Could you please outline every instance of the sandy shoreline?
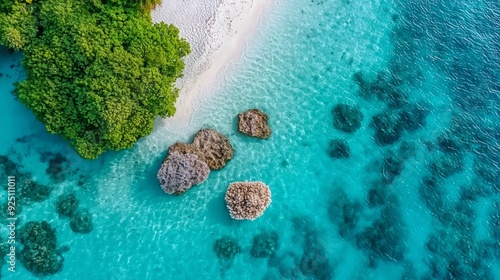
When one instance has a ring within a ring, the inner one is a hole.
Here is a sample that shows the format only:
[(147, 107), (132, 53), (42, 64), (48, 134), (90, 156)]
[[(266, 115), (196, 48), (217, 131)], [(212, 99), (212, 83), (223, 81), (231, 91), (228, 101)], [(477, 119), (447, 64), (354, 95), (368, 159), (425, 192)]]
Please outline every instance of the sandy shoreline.
[(203, 100), (214, 91), (218, 83), (223, 77), (229, 66), (237, 61), (244, 53), (247, 39), (256, 31), (263, 13), (271, 4), (273, 0), (198, 0), (194, 1), (180, 0), (164, 0), (164, 4), (152, 11), (153, 22), (161, 22), (172, 23), (180, 29), (180, 35), (189, 41), (192, 53), (185, 58), (186, 66), (183, 79), (178, 80), (177, 85), (180, 90), (180, 95), (176, 103), (177, 110), (175, 116), (163, 120), (164, 125), (171, 128), (181, 129), (187, 127), (190, 123), (192, 114), (197, 103)]

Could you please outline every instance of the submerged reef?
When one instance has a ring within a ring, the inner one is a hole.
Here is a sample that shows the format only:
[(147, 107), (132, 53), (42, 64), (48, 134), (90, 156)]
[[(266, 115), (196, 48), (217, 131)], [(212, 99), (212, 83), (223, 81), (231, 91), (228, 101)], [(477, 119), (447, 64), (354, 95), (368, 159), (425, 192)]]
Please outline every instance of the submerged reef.
[(389, 184), (392, 183), (395, 178), (400, 175), (403, 170), (404, 166), (404, 163), (402, 159), (395, 154), (397, 153), (389, 153), (384, 156), (384, 159), (382, 167), (382, 178), (384, 182)]
[[(0, 155), (0, 171), (3, 171), (5, 177), (10, 176), (16, 176), (16, 191), (18, 195), (17, 200), (18, 204), (34, 202), (40, 202), (46, 200), (50, 195), (53, 189), (53, 188), (46, 185), (33, 180), (31, 172), (21, 172), (22, 165), (15, 162), (9, 157), (4, 155)], [(3, 189), (7, 190), (7, 184), (5, 184)]]
[(293, 220), (294, 228), (299, 230), (304, 235), (302, 236), (303, 242), (303, 253), (300, 262), (300, 270), (305, 277), (321, 280), (333, 279), (333, 269), (330, 264), (330, 260), (323, 241), (320, 234), (315, 228), (313, 223), (306, 219), (294, 218)]
[(396, 75), (394, 71), (382, 69), (384, 70), (379, 71), (375, 80), (373, 81), (368, 80), (361, 72), (356, 72), (353, 76), (353, 80), (357, 83), (360, 88), (360, 96), (366, 99), (370, 99), (374, 97), (378, 100), (387, 103), (389, 108), (398, 108), (408, 104), (408, 97), (406, 93), (398, 88), (404, 83), (402, 79)]
[[(3, 175), (4, 177), (11, 176), (18, 176), (20, 173), (20, 165), (13, 161), (12, 159), (5, 155), (0, 155), (0, 171), (3, 171)], [(6, 185), (4, 185), (4, 188), (6, 188)]]
[(254, 237), (252, 247), (250, 251), (251, 256), (258, 258), (263, 258), (273, 256), (279, 248), (279, 237), (276, 231), (268, 231), (259, 234)]
[(400, 121), (404, 129), (409, 132), (413, 132), (424, 127), (426, 123), (426, 119), (429, 113), (429, 110), (421, 104), (409, 104), (401, 109), (400, 116)]
[(189, 153), (198, 156), (199, 159), (207, 164), (210, 169), (215, 170), (223, 168), (227, 163), (227, 162), (233, 158), (234, 152), (232, 145), (227, 137), (214, 130), (208, 129), (202, 129), (196, 133), (192, 144), (180, 143), (176, 143), (168, 148), (169, 154), (175, 151), (179, 152), (181, 154)]
[(292, 232), (293, 232), (292, 241), (299, 250), (286, 251), (281, 254), (273, 254), (269, 260), (269, 266), (276, 269), (280, 275), (271, 279), (312, 279), (325, 280), (334, 279), (333, 267), (327, 251), (328, 247), (323, 239), (324, 235), (319, 232), (311, 221), (306, 216), (301, 217), (293, 217), (292, 220), (293, 227)]
[(47, 185), (41, 184), (31, 179), (31, 173), (25, 173), (20, 176), (17, 184), (20, 194), (20, 198), (25, 200), (27, 202), (40, 202), (46, 200), (50, 195), (53, 189)]
[(393, 144), (396, 143), (400, 139), (404, 129), (403, 125), (400, 121), (400, 115), (398, 111), (392, 110), (387, 110), (375, 115), (372, 119), (372, 124), (375, 129), (375, 142), (382, 146)]
[(332, 139), (329, 144), (328, 153), (331, 158), (339, 159), (342, 158), (349, 158), (351, 155), (350, 148), (347, 142), (347, 141), (340, 139)]
[(66, 176), (67, 172), (69, 168), (69, 160), (60, 153), (53, 153), (47, 152), (49, 153), (42, 153), (41, 156), (42, 162), (48, 162), (48, 167), (46, 168), (46, 172), (50, 177), (50, 178), (56, 182), (60, 182), (64, 180)]
[(376, 143), (382, 146), (390, 145), (399, 141), (404, 131), (413, 132), (424, 127), (428, 113), (428, 110), (421, 105), (416, 104), (412, 104), (400, 109), (388, 109), (381, 112), (372, 117), (372, 125), (375, 130), (375, 134), (374, 136)]
[(433, 176), (425, 176), (421, 181), (419, 188), (419, 196), (424, 202), (427, 207), (437, 218), (441, 220), (445, 220), (449, 218), (450, 214), (450, 207), (448, 200), (446, 199), (447, 195), (446, 191), (442, 185), (442, 181), (438, 178)]
[(163, 190), (169, 194), (181, 194), (185, 192), (194, 185), (200, 184), (208, 178), (210, 170), (207, 164), (199, 159), (197, 155), (188, 153), (181, 154), (176, 151), (172, 151), (164, 160), (157, 174), (157, 177)]
[(433, 175), (441, 177), (446, 178), (452, 175), (462, 172), (464, 168), (464, 164), (463, 159), (461, 154), (440, 153), (438, 157), (434, 159), (430, 165), (430, 170)]
[(62, 216), (71, 217), (77, 209), (79, 204), (79, 202), (74, 193), (70, 193), (66, 194), (63, 194), (58, 197), (55, 204), (56, 210), (57, 213)]
[(266, 139), (270, 137), (272, 131), (268, 124), (268, 118), (269, 118), (267, 114), (258, 109), (252, 109), (241, 113), (238, 116), (238, 131), (246, 135), (258, 138)]
[(232, 259), (237, 256), (236, 255), (240, 253), (242, 249), (237, 240), (233, 238), (225, 236), (216, 240), (214, 243), (214, 247), (213, 248), (218, 258), (225, 259)]
[(356, 202), (352, 202), (344, 191), (339, 189), (334, 191), (330, 199), (328, 210), (328, 215), (331, 222), (338, 227), (338, 232), (341, 237), (347, 237), (353, 230), (356, 226), (360, 218), (361, 207), (360, 203)]
[(473, 239), (463, 235), (461, 230), (446, 229), (442, 229), (430, 235), (425, 245), (426, 250), (429, 254), (429, 270), (428, 275), (434, 279), (495, 279), (491, 270), (491, 265), (493, 256), (488, 248), (488, 244), (481, 241), (478, 242)]
[(258, 181), (256, 182), (232, 182), (226, 192), (225, 199), (231, 218), (239, 220), (254, 220), (262, 215), (271, 202), (271, 193), (269, 187), (263, 183)]
[(23, 247), (21, 251), (20, 261), (27, 270), (38, 276), (43, 276), (55, 274), (61, 270), (63, 265), (64, 259), (59, 250), (56, 249), (57, 244), (56, 231), (45, 221), (40, 222), (29, 222), (22, 227), (19, 231), (20, 242), (22, 243)]
[(80, 210), (73, 215), (70, 220), (70, 228), (71, 228), (73, 232), (78, 233), (86, 234), (92, 232), (93, 228), (92, 218), (88, 210), (84, 209), (85, 210)]
[(494, 209), (491, 214), (491, 226), (493, 234), (495, 237), (495, 239), (500, 240), (500, 201), (497, 201), (494, 205)]
[(403, 226), (399, 212), (399, 209), (392, 205), (386, 205), (382, 210), (380, 218), (374, 221), (373, 224), (360, 233), (356, 234), (356, 245), (367, 252), (371, 261), (372, 261), (378, 258), (387, 261), (399, 262), (403, 260), (405, 251)]
[(345, 104), (338, 104), (333, 107), (332, 111), (333, 119), (333, 125), (335, 129), (342, 131), (346, 133), (353, 133), (358, 130), (361, 126), (364, 116), (360, 110), (354, 106), (349, 105)]

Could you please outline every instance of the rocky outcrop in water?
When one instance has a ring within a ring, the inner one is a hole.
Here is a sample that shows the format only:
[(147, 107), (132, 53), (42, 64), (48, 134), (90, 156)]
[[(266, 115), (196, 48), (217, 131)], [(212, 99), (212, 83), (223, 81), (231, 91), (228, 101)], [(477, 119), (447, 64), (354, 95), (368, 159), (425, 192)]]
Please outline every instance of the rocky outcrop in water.
[(238, 131), (246, 135), (258, 138), (266, 139), (270, 137), (272, 131), (268, 124), (268, 115), (260, 110), (258, 109), (251, 109), (238, 115)]
[(167, 193), (172, 194), (182, 194), (194, 185), (200, 184), (207, 179), (210, 172), (208, 165), (203, 161), (199, 159), (197, 155), (186, 152), (187, 153), (180, 153), (175, 150), (169, 152), (169, 154), (163, 162), (158, 172), (157, 177), (163, 190)]
[(249, 220), (253, 220), (261, 216), (266, 208), (268, 207), (271, 202), (271, 193), (268, 186), (261, 182), (235, 182), (230, 184), (225, 196), (227, 207), (230, 211), (230, 215), (233, 219), (242, 220), (246, 219)]
[(214, 130), (206, 129), (201, 129), (195, 136), (192, 144), (180, 143), (176, 143), (169, 148), (169, 154), (175, 151), (181, 154), (189, 154), (196, 155), (199, 159), (207, 164), (210, 169), (215, 170), (223, 168), (229, 160), (233, 158), (234, 152), (233, 148), (228, 138)]
[(23, 245), (20, 256), (21, 263), (29, 271), (38, 276), (44, 276), (54, 274), (60, 271), (63, 265), (64, 259), (59, 250), (55, 249), (57, 245), (56, 232), (45, 220), (41, 222), (29, 222), (19, 230), (20, 241)]

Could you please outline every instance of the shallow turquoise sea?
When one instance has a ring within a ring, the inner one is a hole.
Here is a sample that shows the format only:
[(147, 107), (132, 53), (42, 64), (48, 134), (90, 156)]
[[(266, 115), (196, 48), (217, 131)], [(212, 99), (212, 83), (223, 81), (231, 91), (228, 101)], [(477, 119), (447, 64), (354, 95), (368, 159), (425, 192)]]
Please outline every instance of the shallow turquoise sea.
[[(47, 221), (56, 229), (58, 247), (68, 245), (62, 271), (45, 279), (251, 279), (500, 279), (500, 182), (499, 177), (500, 145), (500, 4), (491, 0), (470, 1), (288, 0), (278, 2), (262, 21), (257, 33), (249, 40), (243, 57), (231, 70), (212, 97), (197, 104), (190, 126), (183, 131), (169, 132), (159, 124), (151, 135), (140, 140), (132, 150), (107, 153), (95, 161), (83, 161), (65, 141), (46, 132), (43, 126), (12, 94), (14, 81), (22, 80), (21, 54), (0, 50), (0, 118), (3, 130), (0, 138), (0, 172), (5, 180), (8, 172), (28, 174), (34, 180), (49, 187), (51, 196), (40, 202), (24, 202), (18, 217), (18, 227), (29, 221)], [(235, 150), (235, 156), (224, 169), (210, 173), (209, 179), (180, 197), (164, 194), (156, 179), (156, 173), (168, 147), (176, 141), (190, 141), (199, 128), (213, 128), (228, 136)], [(253, 222), (231, 220), (225, 206), (224, 195), (230, 181), (259, 180), (269, 185), (272, 193), (272, 203), (263, 216)], [(57, 216), (54, 204), (59, 194), (76, 192), (80, 209), (88, 209), (92, 216), (94, 229), (88, 234), (76, 234), (70, 228), (68, 219)], [(269, 140), (250, 139), (236, 132), (236, 114), (251, 108), (259, 108), (269, 114), (272, 134)], [(332, 110), (338, 104), (349, 104), (363, 113), (361, 127), (351, 134), (334, 128)], [(254, 237), (264, 232), (275, 232), (279, 238), (279, 248), (272, 257), (254, 258), (250, 253)], [(232, 260), (219, 259), (214, 250), (214, 240), (228, 236), (236, 239), (243, 250)], [(328, 148), (333, 139), (345, 140), (350, 149), (350, 158), (333, 158)], [(18, 262), (15, 274), (8, 271), (8, 263), (3, 263), (1, 276), (7, 279), (37, 279)], [(380, 137), (380, 128), (389, 128), (390, 137)], [(0, 235), (5, 240), (9, 230), (2, 224)], [(16, 170), (7, 166), (5, 157), (16, 164)], [(1, 202), (6, 201), (6, 192), (0, 195)]]

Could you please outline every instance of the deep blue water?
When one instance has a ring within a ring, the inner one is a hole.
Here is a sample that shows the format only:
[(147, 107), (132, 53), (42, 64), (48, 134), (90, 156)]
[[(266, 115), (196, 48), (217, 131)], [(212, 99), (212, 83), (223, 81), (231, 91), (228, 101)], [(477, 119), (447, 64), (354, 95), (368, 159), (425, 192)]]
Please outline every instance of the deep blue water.
[[(0, 117), (4, 131), (0, 137), (0, 153), (10, 159), (2, 158), (0, 171), (29, 177), (51, 190), (49, 197), (41, 202), (24, 199), (18, 223), (46, 220), (57, 230), (57, 244), (69, 246), (62, 271), (46, 279), (69, 279), (77, 276), (83, 279), (500, 279), (500, 197), (499, 162), (500, 116), (500, 3), (493, 1), (348, 1), (290, 0), (277, 3), (250, 42), (244, 56), (211, 99), (198, 103), (190, 126), (183, 132), (170, 132), (161, 126), (129, 151), (107, 153), (95, 161), (84, 161), (59, 137), (48, 134), (28, 110), (15, 100), (12, 83), (23, 78), (19, 55), (2, 50), (0, 54)], [(235, 150), (235, 157), (222, 171), (212, 172), (208, 180), (178, 198), (164, 194), (156, 182), (156, 173), (169, 145), (177, 141), (190, 141), (194, 132), (203, 127), (214, 128), (229, 136)], [(224, 194), (229, 182), (260, 179), (271, 187), (273, 201), (262, 217), (253, 222), (231, 220), (225, 207)], [(80, 201), (79, 209), (88, 209), (92, 216), (94, 228), (89, 234), (77, 234), (70, 229), (68, 220), (55, 214), (54, 202), (60, 194), (74, 192)], [(235, 125), (237, 113), (256, 106), (269, 114), (273, 134), (268, 141), (250, 139), (237, 133)], [(335, 128), (332, 110), (339, 104), (348, 104), (363, 114), (359, 129), (349, 133)], [(262, 233), (276, 233), (280, 247), (272, 257), (255, 258), (251, 255), (253, 238)], [(227, 236), (237, 239), (243, 251), (232, 260), (219, 260), (213, 248), (215, 240)], [(2, 276), (9, 279), (35, 279), (19, 262), (14, 275), (3, 265)], [(335, 158), (331, 140), (348, 144), (350, 158)], [(7, 227), (1, 228), (2, 241), (7, 238)]]

